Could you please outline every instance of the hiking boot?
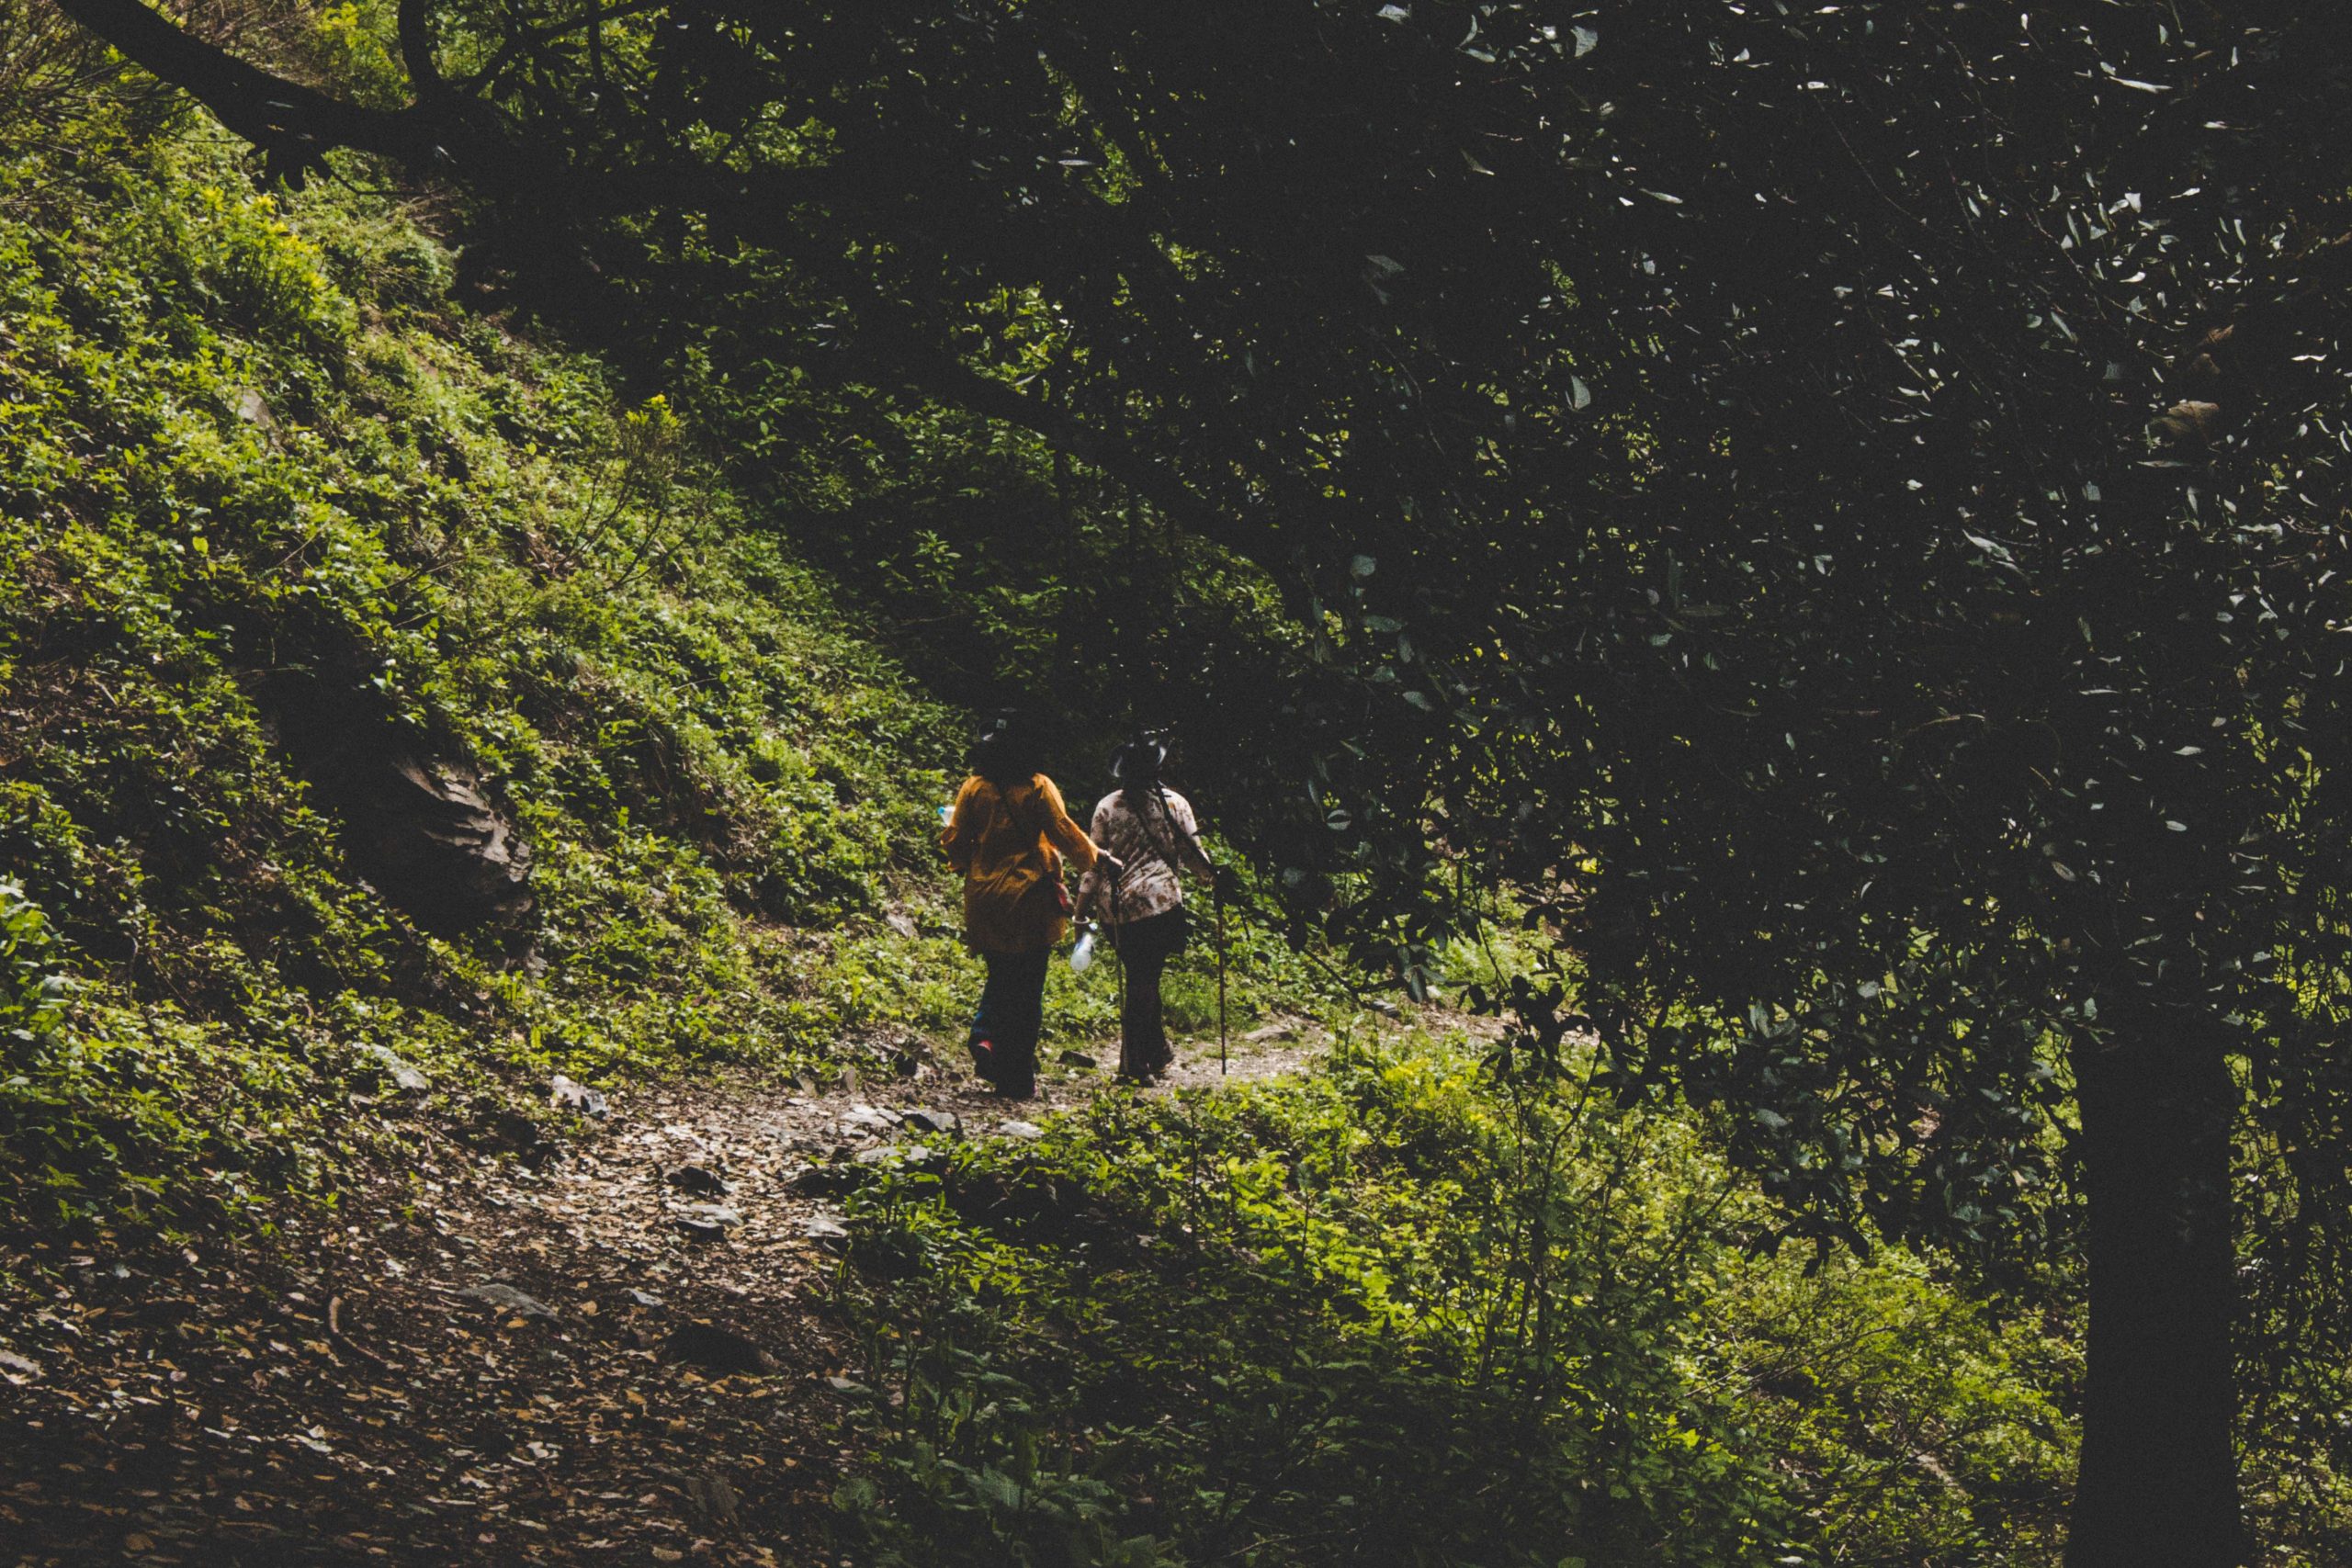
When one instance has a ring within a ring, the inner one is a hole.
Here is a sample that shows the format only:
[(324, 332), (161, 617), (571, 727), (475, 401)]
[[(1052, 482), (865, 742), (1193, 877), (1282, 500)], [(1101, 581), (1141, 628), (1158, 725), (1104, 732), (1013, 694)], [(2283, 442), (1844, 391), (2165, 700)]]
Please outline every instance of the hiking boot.
[(1154, 1060), (1140, 1061), (1131, 1067), (1124, 1062), (1116, 1076), (1119, 1082), (1140, 1087), (1150, 1087), (1164, 1081), (1166, 1075), (1177, 1065), (1171, 1052)]
[(993, 1085), (996, 1081), (997, 1065), (992, 1043), (985, 1039), (971, 1042), (969, 1048), (973, 1057), (975, 1074), (983, 1080)]

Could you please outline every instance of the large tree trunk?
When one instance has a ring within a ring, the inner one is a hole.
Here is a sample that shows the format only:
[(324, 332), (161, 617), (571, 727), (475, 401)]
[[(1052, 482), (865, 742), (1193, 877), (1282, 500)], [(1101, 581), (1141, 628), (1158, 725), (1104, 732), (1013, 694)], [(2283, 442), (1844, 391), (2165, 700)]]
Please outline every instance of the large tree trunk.
[(2233, 1450), (2234, 1402), (2230, 1333), (2235, 1298), (2228, 1160), (2235, 1093), (2216, 1027), (2151, 1010), (2077, 1054), (2089, 1222), (2090, 1314), (2083, 1452), (2066, 1558), (2067, 1568), (2232, 1568), (2245, 1561)]

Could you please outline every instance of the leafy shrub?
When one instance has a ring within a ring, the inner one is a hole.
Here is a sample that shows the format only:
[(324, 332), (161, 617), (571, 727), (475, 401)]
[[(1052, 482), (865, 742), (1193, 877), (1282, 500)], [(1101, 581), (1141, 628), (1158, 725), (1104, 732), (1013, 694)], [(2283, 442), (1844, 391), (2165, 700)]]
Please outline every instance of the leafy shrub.
[(11, 1066), (32, 1066), (51, 1043), (62, 1021), (72, 981), (55, 966), (54, 942), (42, 911), (26, 898), (20, 883), (0, 879), (0, 1039), (6, 1040)]
[[(1321, 1079), (1175, 1100), (1117, 1098), (1059, 1122), (1040, 1146), (969, 1153), (942, 1178), (904, 1174), (860, 1194), (854, 1297), (867, 1348), (869, 1472), (841, 1496), (851, 1540), (908, 1563), (955, 1564), (1075, 1551), (1061, 1521), (1083, 1517), (1082, 1550), (1148, 1549), (1183, 1562), (1511, 1563), (2010, 1562), (2046, 1560), (2071, 1459), (2069, 1427), (2050, 1396), (2076, 1372), (2064, 1334), (1998, 1320), (1913, 1258), (1814, 1273), (1737, 1245), (1763, 1208), (1683, 1119), (1625, 1112), (1572, 1085), (1537, 1090), (1498, 1076), (1463, 1045), (1350, 1050)], [(987, 1201), (1010, 1185), (1052, 1201)]]
[(77, 985), (42, 913), (14, 883), (0, 883), (0, 1179), (16, 1185), (20, 1220), (76, 1226), (122, 1215), (169, 1224), (232, 1216), (266, 1194), (316, 1186), (324, 1157), (312, 1141), (291, 1134), (317, 1127), (314, 1076), (281, 1042), (254, 1042), (170, 1015), (125, 1006), (112, 987)]

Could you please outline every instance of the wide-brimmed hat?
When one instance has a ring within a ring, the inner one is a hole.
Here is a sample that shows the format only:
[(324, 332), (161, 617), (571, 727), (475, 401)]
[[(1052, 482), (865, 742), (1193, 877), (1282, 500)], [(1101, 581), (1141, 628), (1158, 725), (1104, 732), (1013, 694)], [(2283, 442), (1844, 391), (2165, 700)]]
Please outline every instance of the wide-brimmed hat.
[(1118, 748), (1110, 758), (1109, 770), (1113, 781), (1122, 784), (1157, 780), (1168, 756), (1168, 747), (1161, 736), (1145, 735), (1131, 739)]

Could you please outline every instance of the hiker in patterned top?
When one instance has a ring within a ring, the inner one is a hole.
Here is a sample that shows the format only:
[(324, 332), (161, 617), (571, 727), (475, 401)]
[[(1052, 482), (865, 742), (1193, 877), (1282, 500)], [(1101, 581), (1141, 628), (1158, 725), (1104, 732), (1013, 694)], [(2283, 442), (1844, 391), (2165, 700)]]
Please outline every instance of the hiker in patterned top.
[(1037, 768), (1043, 748), (1032, 726), (1009, 714), (994, 720), (973, 745), (968, 761), (972, 770), (956, 795), (940, 840), (952, 867), (963, 875), (967, 938), (987, 964), (987, 981), (967, 1040), (978, 1074), (1007, 1098), (1024, 1100), (1035, 1094), (1036, 1049), (1042, 1030), (1043, 987), (1051, 949), (1067, 929), (1072, 899), (1062, 877), (1064, 854), (1083, 873), (1094, 871), (1102, 858), (1095, 843), (1071, 820), (1055, 784)]
[(1161, 778), (1169, 749), (1158, 736), (1145, 736), (1125, 744), (1113, 758), (1111, 772), (1120, 787), (1102, 799), (1092, 815), (1092, 840), (1102, 846), (1107, 860), (1082, 882), (1078, 908), (1082, 918), (1091, 910), (1103, 916), (1125, 969), (1126, 991), (1122, 1017), (1121, 1079), (1131, 1082), (1150, 1083), (1174, 1064), (1165, 1028), (1160, 987), (1165, 965), (1187, 944), (1187, 922), (1180, 867), (1214, 879), (1216, 871), (1201, 845), (1193, 809), (1182, 795), (1166, 787)]

